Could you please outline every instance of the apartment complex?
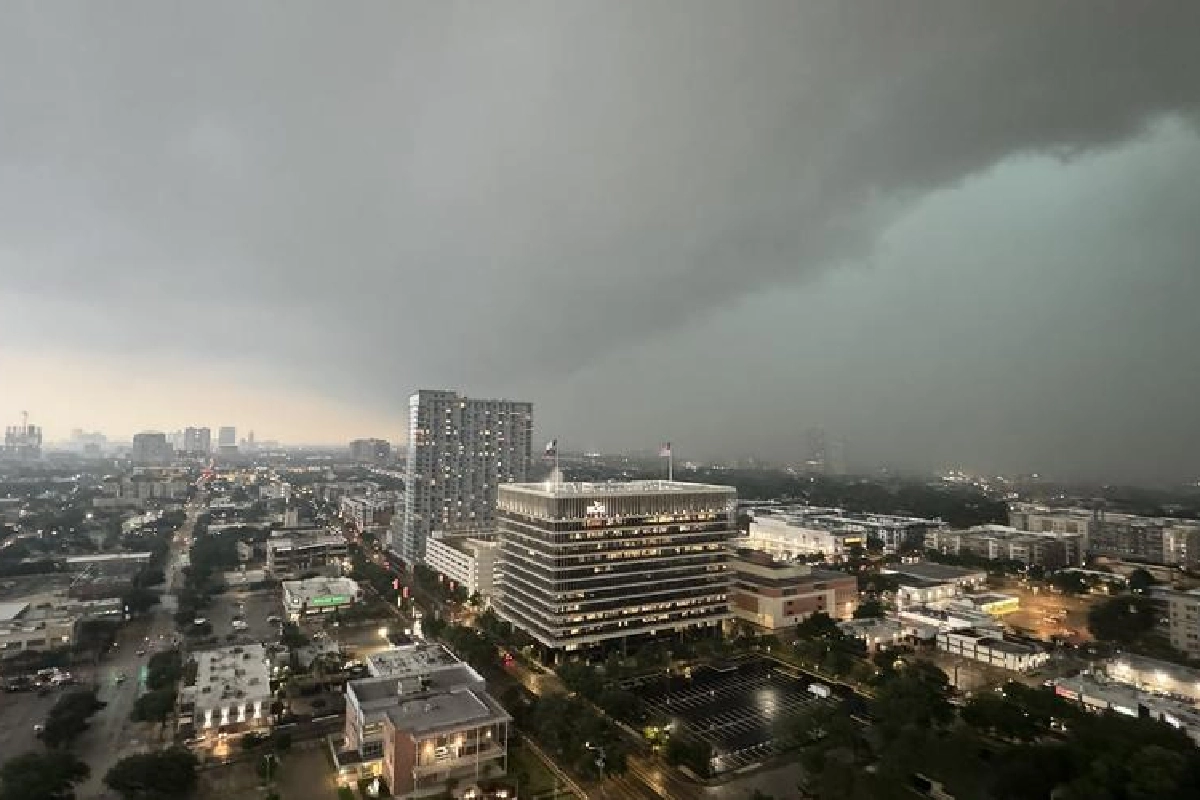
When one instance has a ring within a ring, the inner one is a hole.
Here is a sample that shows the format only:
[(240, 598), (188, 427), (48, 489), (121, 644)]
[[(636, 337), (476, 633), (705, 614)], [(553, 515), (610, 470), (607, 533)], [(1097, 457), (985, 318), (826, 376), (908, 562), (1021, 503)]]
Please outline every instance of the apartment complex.
[(1086, 534), (1061, 531), (1028, 531), (1000, 525), (981, 525), (965, 529), (944, 529), (927, 531), (925, 538), (925, 548), (945, 554), (958, 555), (970, 555), (991, 560), (1005, 560), (1052, 569), (1081, 565), (1085, 559)]
[(739, 543), (744, 546), (768, 552), (780, 559), (819, 558), (833, 563), (847, 559), (853, 547), (866, 548), (871, 541), (878, 541), (887, 553), (897, 552), (906, 545), (918, 548), (929, 531), (945, 527), (941, 521), (899, 516), (849, 512), (836, 508), (798, 506), (764, 506), (751, 508), (752, 519), (747, 540)]
[(478, 526), (492, 521), (499, 485), (527, 480), (531, 463), (532, 403), (474, 399), (449, 391), (421, 390), (410, 397), (404, 510), (393, 530), (390, 548), (408, 563), (424, 562), (426, 540), (434, 530), (448, 530), (462, 526)]
[(466, 591), (468, 595), (478, 594), (484, 598), (492, 598), (496, 592), (496, 564), (499, 545), (493, 529), (479, 534), (448, 535), (435, 531), (426, 543), (426, 564)]
[(814, 569), (804, 564), (777, 561), (767, 553), (748, 549), (739, 549), (731, 562), (732, 584), (730, 595), (731, 610), (736, 617), (770, 630), (790, 628), (814, 613), (822, 612), (837, 620), (850, 619), (858, 603), (857, 578), (846, 573)]
[(1159, 630), (1167, 636), (1172, 647), (1194, 659), (1200, 659), (1200, 590), (1187, 591), (1158, 587), (1151, 589), (1151, 595), (1157, 602), (1160, 610), (1159, 621)]
[(729, 617), (730, 570), (728, 544), (735, 532), (736, 490), (731, 487), (666, 481), (637, 481), (624, 483), (564, 483), (508, 484), (500, 487), (497, 509), (501, 590), (496, 606), (499, 614), (543, 644), (545, 656), (555, 651), (570, 651), (620, 640), (718, 627)]
[(473, 668), (459, 661), (440, 645), (424, 643), (382, 651), (367, 661), (372, 676), (347, 683), (344, 740), (335, 758), (340, 783), (347, 784), (363, 777), (378, 776), (385, 781), (394, 796), (417, 798), (441, 794), (451, 787), (463, 789), (482, 779), (500, 777), (507, 771), (507, 746), (510, 717), (486, 691), (485, 682)]
[(361, 496), (343, 496), (340, 501), (339, 510), (344, 521), (359, 533), (380, 527), (390, 520), (396, 503), (395, 495), (385, 492)]
[(1013, 527), (1024, 531), (1077, 534), (1083, 537), (1082, 549), (1086, 554), (1102, 555), (1156, 564), (1192, 566), (1200, 565), (1200, 521), (1163, 517), (1151, 517), (1077, 508), (1053, 508), (1029, 504), (1014, 504), (1009, 511), (1009, 521)]

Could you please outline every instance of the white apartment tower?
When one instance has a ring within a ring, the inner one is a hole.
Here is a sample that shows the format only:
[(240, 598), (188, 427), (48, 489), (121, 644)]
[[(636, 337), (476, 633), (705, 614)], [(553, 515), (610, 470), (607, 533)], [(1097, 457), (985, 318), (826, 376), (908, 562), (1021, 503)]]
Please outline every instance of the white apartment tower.
[(499, 484), (526, 481), (531, 463), (532, 403), (469, 398), (452, 391), (421, 390), (410, 397), (404, 509), (393, 528), (391, 548), (410, 564), (424, 561), (425, 543), (432, 531), (472, 528), (491, 523)]

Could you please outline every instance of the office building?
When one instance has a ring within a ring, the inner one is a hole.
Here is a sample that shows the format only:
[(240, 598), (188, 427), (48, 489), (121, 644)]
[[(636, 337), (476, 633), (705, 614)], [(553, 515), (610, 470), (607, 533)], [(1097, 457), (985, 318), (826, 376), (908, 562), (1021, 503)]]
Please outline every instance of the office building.
[(284, 530), (273, 533), (266, 541), (266, 570), (275, 579), (292, 579), (306, 573), (316, 573), (328, 576), (335, 576), (341, 573), (343, 564), (348, 558), (349, 549), (347, 540), (340, 534), (321, 529)]
[(192, 655), (197, 667), (195, 684), (181, 691), (182, 708), (191, 710), (190, 719), (180, 719), (181, 723), (190, 721), (203, 737), (212, 738), (222, 734), (239, 733), (270, 726), (271, 689), (269, 683), (269, 667), (265, 648), (258, 643), (197, 652)]
[(344, 739), (335, 759), (339, 783), (348, 785), (361, 778), (377, 776), (384, 780), (395, 797), (423, 797), (441, 794), (451, 788), (464, 789), (483, 778), (498, 778), (507, 771), (507, 746), (510, 718), (487, 692), (484, 680), (472, 667), (461, 662), (440, 645), (423, 643), (383, 651), (367, 659), (371, 677), (347, 682)]
[(5, 657), (26, 650), (51, 650), (68, 647), (73, 643), (77, 624), (80, 619), (78, 614), (59, 608), (35, 608), (33, 604), (25, 600), (13, 602), (0, 602), (0, 657)]
[(426, 542), (426, 565), (443, 576), (456, 587), (460, 587), (470, 596), (477, 594), (487, 600), (495, 595), (495, 578), (498, 543), (494, 529), (486, 529), (475, 535), (464, 534), (446, 535), (436, 531)]
[(929, 530), (925, 536), (925, 548), (949, 555), (970, 555), (991, 560), (1013, 561), (1032, 566), (1040, 566), (1050, 570), (1084, 564), (1086, 534), (1054, 531), (1027, 531), (1000, 525), (980, 525), (963, 530), (953, 529)]
[(281, 582), (284, 611), (290, 621), (298, 622), (307, 617), (324, 614), (347, 608), (360, 601), (362, 597), (361, 590), (356, 582), (348, 578), (328, 578), (318, 577), (301, 580)]
[(814, 613), (822, 612), (837, 620), (851, 619), (858, 602), (857, 578), (846, 573), (814, 569), (805, 564), (777, 561), (768, 554), (757, 550), (739, 549), (731, 561), (732, 583), (730, 594), (730, 608), (736, 617), (771, 631), (791, 628)]
[(170, 464), (173, 458), (174, 452), (165, 434), (158, 432), (144, 432), (134, 435), (131, 450), (131, 459), (134, 465), (143, 466), (166, 466)]
[(1200, 659), (1200, 590), (1182, 590), (1154, 587), (1151, 591), (1151, 597), (1157, 602), (1159, 610), (1159, 631), (1167, 636), (1172, 647), (1193, 659)]
[(369, 464), (385, 464), (391, 460), (391, 446), (388, 441), (376, 438), (355, 439), (349, 443), (350, 457), (354, 462)]
[(730, 576), (728, 544), (735, 532), (736, 490), (731, 487), (664, 481), (637, 481), (624, 483), (563, 483), (507, 484), (500, 487), (497, 505), (501, 590), (495, 604), (499, 614), (542, 644), (544, 655), (639, 638), (696, 631), (716, 631), (729, 617)]
[(236, 447), (237, 443), (236, 426), (223, 426), (218, 429), (218, 447)]
[(211, 451), (211, 429), (206, 427), (189, 427), (184, 430), (183, 450), (189, 455), (198, 456), (208, 455)]
[(527, 480), (531, 463), (532, 403), (473, 399), (448, 391), (421, 390), (410, 397), (404, 509), (393, 529), (392, 550), (409, 563), (423, 562), (426, 541), (433, 530), (449, 530), (459, 526), (476, 527), (491, 522), (499, 485)]

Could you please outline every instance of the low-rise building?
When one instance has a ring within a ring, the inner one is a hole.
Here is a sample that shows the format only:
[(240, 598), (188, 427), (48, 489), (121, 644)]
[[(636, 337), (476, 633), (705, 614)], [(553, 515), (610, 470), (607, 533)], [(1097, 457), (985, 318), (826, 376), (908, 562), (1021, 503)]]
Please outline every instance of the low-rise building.
[(296, 578), (305, 573), (314, 572), (329, 575), (339, 574), (349, 554), (348, 543), (343, 535), (322, 529), (277, 530), (266, 542), (267, 570), (274, 578), (282, 580)]
[(1110, 710), (1131, 717), (1147, 717), (1165, 722), (1183, 731), (1196, 743), (1200, 745), (1200, 711), (1193, 703), (1140, 690), (1131, 686), (1112, 681), (1109, 676), (1098, 674), (1054, 679), (1055, 694), (1068, 700), (1077, 702), (1090, 711), (1100, 713)]
[(987, 587), (987, 570), (959, 567), (926, 561), (912, 563), (903, 563), (892, 565), (884, 570), (885, 574), (910, 577), (924, 580), (955, 584), (965, 592)]
[(386, 650), (367, 658), (371, 677), (348, 682), (346, 688), (346, 715), (343, 739), (335, 754), (339, 781), (346, 785), (362, 777), (381, 776), (396, 797), (421, 797), (438, 794), (452, 784), (462, 788), (479, 779), (504, 775), (507, 765), (508, 716), (487, 693), (484, 680), (472, 667), (459, 661), (440, 644), (423, 643)]
[(1110, 679), (1153, 693), (1182, 699), (1192, 703), (1200, 704), (1200, 670), (1169, 662), (1128, 653), (1124, 653), (1104, 663), (1104, 670)]
[(924, 640), (934, 639), (940, 632), (968, 629), (995, 630), (999, 636), (1000, 626), (994, 617), (983, 612), (961, 608), (938, 608), (927, 606), (919, 606), (900, 610), (897, 614), (897, 619), (917, 638)]
[(39, 613), (27, 602), (0, 602), (0, 657), (27, 650), (48, 650), (70, 646), (74, 640), (76, 628), (80, 616), (55, 610), (49, 613)]
[(975, 594), (964, 594), (947, 603), (946, 607), (955, 607), (982, 612), (994, 617), (999, 617), (1019, 609), (1019, 598), (1015, 596), (996, 593), (979, 593)]
[(191, 724), (202, 737), (211, 738), (221, 734), (238, 733), (269, 726), (271, 722), (271, 695), (268, 660), (265, 648), (258, 643), (196, 652), (192, 655), (197, 667), (195, 685), (185, 688), (181, 694), (185, 709), (190, 707), (191, 713), (181, 715), (180, 724)]
[(921, 606), (942, 603), (952, 599), (961, 594), (961, 589), (954, 581), (937, 581), (905, 575), (896, 575), (895, 580), (899, 583), (895, 593), (896, 607), (902, 609), (914, 606)]
[(426, 543), (425, 564), (462, 588), (470, 595), (478, 594), (485, 599), (494, 597), (496, 584), (495, 578), (498, 544), (493, 528), (473, 534), (449, 534), (435, 531)]
[(789, 628), (817, 612), (823, 612), (835, 619), (850, 619), (858, 604), (857, 578), (846, 573), (814, 569), (802, 563), (776, 561), (770, 554), (758, 550), (739, 549), (730, 566), (733, 576), (730, 598), (731, 609), (736, 617), (770, 630)]
[(874, 540), (888, 553), (894, 553), (905, 547), (919, 547), (928, 531), (944, 527), (942, 521), (900, 516), (851, 512), (842, 509), (799, 505), (757, 506), (749, 510), (752, 516), (748, 536), (738, 544), (772, 553), (775, 557), (786, 560), (818, 557), (831, 562), (845, 560), (854, 546), (865, 548)]
[(847, 620), (839, 623), (839, 628), (848, 636), (861, 640), (869, 652), (873, 652), (881, 648), (897, 645), (905, 641), (912, 633), (911, 628), (906, 626), (897, 619), (879, 618), (867, 618)]
[(1031, 642), (1011, 640), (993, 632), (970, 629), (940, 632), (936, 639), (938, 649), (956, 655), (996, 667), (1019, 672), (1033, 670), (1048, 661), (1049, 655), (1039, 646)]
[(284, 610), (289, 620), (297, 622), (306, 617), (323, 614), (348, 607), (361, 600), (361, 590), (356, 582), (348, 578), (332, 578), (318, 577), (304, 580), (290, 581), (282, 581), (282, 586)]

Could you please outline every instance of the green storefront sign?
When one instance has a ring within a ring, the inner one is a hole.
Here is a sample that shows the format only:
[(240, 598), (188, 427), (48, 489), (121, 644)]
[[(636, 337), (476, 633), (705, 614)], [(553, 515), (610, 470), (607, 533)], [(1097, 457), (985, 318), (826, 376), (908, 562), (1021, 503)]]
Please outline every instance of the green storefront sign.
[(341, 595), (331, 595), (325, 596), (317, 597), (312, 600), (312, 605), (318, 607), (326, 606), (347, 604), (350, 600), (349, 596)]

